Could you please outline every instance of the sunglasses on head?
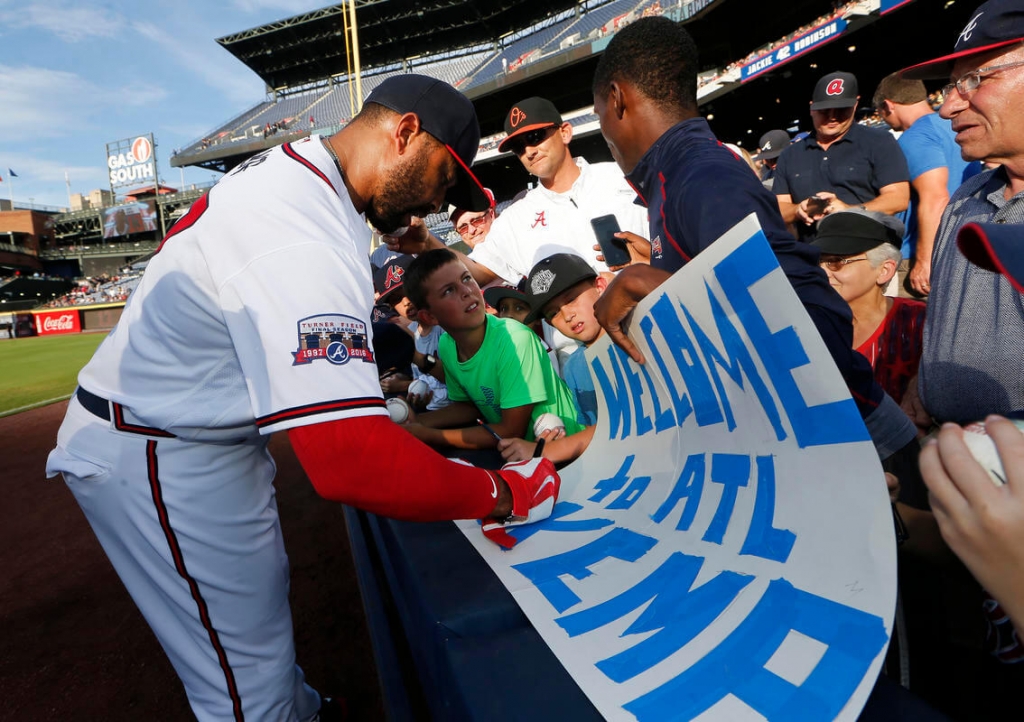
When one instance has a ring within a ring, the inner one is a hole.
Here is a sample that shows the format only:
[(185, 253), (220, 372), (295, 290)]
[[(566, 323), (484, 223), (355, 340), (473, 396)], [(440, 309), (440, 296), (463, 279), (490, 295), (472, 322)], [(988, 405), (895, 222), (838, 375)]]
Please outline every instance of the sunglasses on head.
[(534, 147), (544, 142), (552, 131), (556, 129), (554, 125), (549, 127), (533, 130), (522, 134), (509, 141), (506, 147), (516, 155), (522, 155), (525, 151), (526, 147)]

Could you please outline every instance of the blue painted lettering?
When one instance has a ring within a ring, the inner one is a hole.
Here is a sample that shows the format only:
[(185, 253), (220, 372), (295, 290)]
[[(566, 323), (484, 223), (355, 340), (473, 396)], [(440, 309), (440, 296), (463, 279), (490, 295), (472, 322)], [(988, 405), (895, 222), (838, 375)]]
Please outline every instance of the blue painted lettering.
[[(882, 618), (797, 589), (785, 580), (777, 579), (770, 583), (765, 594), (744, 621), (716, 648), (687, 670), (667, 683), (623, 706), (642, 722), (654, 722), (668, 718), (693, 719), (728, 695), (732, 694), (769, 720), (792, 721), (834, 719), (860, 683), (874, 659), (884, 648), (888, 638)], [(792, 629), (827, 645), (827, 649), (810, 675), (799, 685), (794, 685), (764, 668)]]
[(728, 427), (731, 431), (735, 426), (728, 398), (718, 371), (719, 366), (725, 370), (729, 376), (740, 388), (744, 388), (743, 379), (746, 376), (774, 430), (778, 440), (783, 441), (787, 436), (774, 400), (761, 377), (746, 345), (725, 312), (720, 302), (706, 283), (706, 289), (717, 328), (725, 348), (725, 356), (721, 353), (685, 307), (683, 309), (697, 339), (715, 383), (728, 421)]
[(735, 599), (741, 590), (752, 581), (754, 577), (729, 571), (722, 572), (696, 589), (692, 586), (704, 562), (703, 558), (674, 552), (662, 565), (641, 582), (619, 595), (593, 607), (555, 620), (572, 637), (594, 630), (626, 615), (650, 601), (646, 609), (625, 631), (622, 636), (656, 632), (632, 647), (600, 662), (596, 666), (615, 682), (621, 683), (649, 669), (682, 648), (721, 614)]
[(792, 370), (808, 364), (808, 356), (792, 325), (772, 333), (749, 291), (751, 286), (778, 267), (777, 261), (763, 234), (759, 233), (747, 241), (715, 267), (715, 273), (765, 367), (788, 417), (799, 447), (835, 444), (870, 440), (852, 398), (808, 407), (792, 375)]
[(786, 562), (797, 538), (792, 531), (773, 527), (775, 504), (775, 474), (773, 456), (758, 456), (756, 460), (757, 468), (757, 484), (754, 509), (747, 535), (740, 551), (740, 555), (751, 555), (779, 562)]
[(721, 454), (712, 454), (711, 482), (722, 484), (723, 488), (718, 507), (703, 537), (704, 541), (721, 545), (728, 528), (739, 488), (747, 486), (750, 473), (750, 457), (745, 455)]
[(628, 562), (635, 562), (656, 545), (657, 540), (621, 527), (615, 527), (601, 537), (581, 547), (553, 556), (512, 566), (531, 581), (560, 614), (580, 602), (580, 598), (558, 577), (569, 575), (580, 581), (592, 575), (588, 567), (610, 557)]
[(688, 530), (695, 517), (702, 494), (706, 469), (705, 454), (693, 454), (688, 457), (671, 493), (651, 518), (657, 523), (661, 523), (681, 500), (686, 500), (680, 519), (676, 526), (677, 530), (684, 531)]

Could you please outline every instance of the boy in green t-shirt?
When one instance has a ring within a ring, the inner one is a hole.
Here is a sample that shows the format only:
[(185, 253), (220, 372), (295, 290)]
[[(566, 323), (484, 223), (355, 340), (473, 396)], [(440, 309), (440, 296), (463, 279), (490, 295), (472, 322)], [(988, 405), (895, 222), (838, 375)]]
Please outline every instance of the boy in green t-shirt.
[[(567, 428), (564, 436), (556, 433), (547, 436), (542, 455), (558, 464), (576, 459), (587, 448), (593, 436), (597, 420), (597, 400), (595, 388), (585, 360), (585, 349), (597, 341), (604, 333), (594, 314), (594, 304), (607, 286), (607, 280), (596, 273), (586, 260), (576, 254), (560, 253), (541, 260), (529, 272), (525, 285), (526, 301), (533, 309), (525, 319), (527, 323), (542, 318), (564, 335), (584, 344), (563, 363), (562, 375), (579, 411), (578, 421), (584, 428), (575, 435)], [(501, 441), (498, 448), (507, 462), (533, 457), (536, 444), (530, 439), (507, 438)]]
[[(500, 319), (486, 313), (482, 292), (470, 273), (454, 253), (447, 249), (435, 249), (419, 255), (407, 270), (405, 282), (406, 293), (427, 323), (439, 325), (446, 332), (439, 341), (438, 356), (444, 368), (450, 404), (447, 408), (422, 414), (404, 427), (427, 444), (467, 449), (494, 448), (498, 442), (495, 436), (534, 439), (533, 426), (536, 418), (545, 413), (553, 413), (564, 422), (567, 435), (581, 430), (575, 405), (565, 384), (556, 374), (540, 340), (532, 330), (511, 319)], [(483, 428), (477, 420), (482, 420), (489, 428)]]

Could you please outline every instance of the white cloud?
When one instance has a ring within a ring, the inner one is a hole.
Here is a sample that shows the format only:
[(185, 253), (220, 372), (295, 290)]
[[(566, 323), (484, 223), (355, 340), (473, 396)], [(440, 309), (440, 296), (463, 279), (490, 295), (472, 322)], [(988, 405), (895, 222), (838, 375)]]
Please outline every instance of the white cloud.
[(105, 7), (83, 7), (79, 4), (58, 1), (36, 0), (12, 12), (4, 12), (3, 23), (8, 29), (16, 30), (33, 28), (50, 32), (66, 42), (79, 42), (99, 37), (104, 38), (113, 37), (124, 24), (123, 17)]
[(219, 91), (234, 103), (252, 102), (258, 100), (262, 85), (251, 71), (246, 68), (210, 37), (193, 38), (183, 33), (170, 33), (152, 23), (139, 22), (132, 25), (133, 31), (154, 44), (165, 57), (172, 58), (176, 64), (202, 80), (207, 85)]
[(134, 80), (120, 86), (99, 85), (73, 72), (27, 66), (19, 67), (0, 65), (0, 77), (4, 77), (4, 83), (0, 85), (0, 134), (7, 143), (46, 138), (66, 137), (90, 127), (111, 108), (150, 105), (166, 97), (167, 93), (161, 87)]

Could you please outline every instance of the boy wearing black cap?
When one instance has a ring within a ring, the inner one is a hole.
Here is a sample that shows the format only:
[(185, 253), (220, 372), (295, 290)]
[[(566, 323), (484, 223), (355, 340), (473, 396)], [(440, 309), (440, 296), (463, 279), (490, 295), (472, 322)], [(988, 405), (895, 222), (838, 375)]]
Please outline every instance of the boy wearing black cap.
[(835, 72), (823, 76), (815, 86), (810, 107), (814, 133), (802, 141), (789, 146), (778, 158), (772, 190), (776, 197), (784, 220), (794, 226), (801, 240), (813, 241), (816, 222), (829, 214), (852, 206), (893, 214), (907, 209), (910, 196), (909, 173), (905, 159), (895, 139), (887, 132), (855, 123), (855, 113), (859, 99), (857, 79), (852, 73)]
[[(543, 318), (564, 335), (583, 345), (563, 363), (562, 375), (579, 411), (578, 421), (586, 427), (580, 433), (548, 441), (542, 454), (556, 463), (571, 461), (583, 453), (591, 441), (597, 420), (598, 411), (595, 386), (586, 364), (585, 351), (603, 335), (604, 331), (594, 315), (594, 304), (607, 286), (607, 280), (596, 273), (583, 258), (572, 254), (556, 254), (534, 265), (527, 277), (525, 287), (527, 299), (533, 309), (525, 319), (529, 322)], [(533, 457), (535, 444), (521, 439), (511, 439), (500, 442), (499, 447), (505, 460), (512, 461)]]

